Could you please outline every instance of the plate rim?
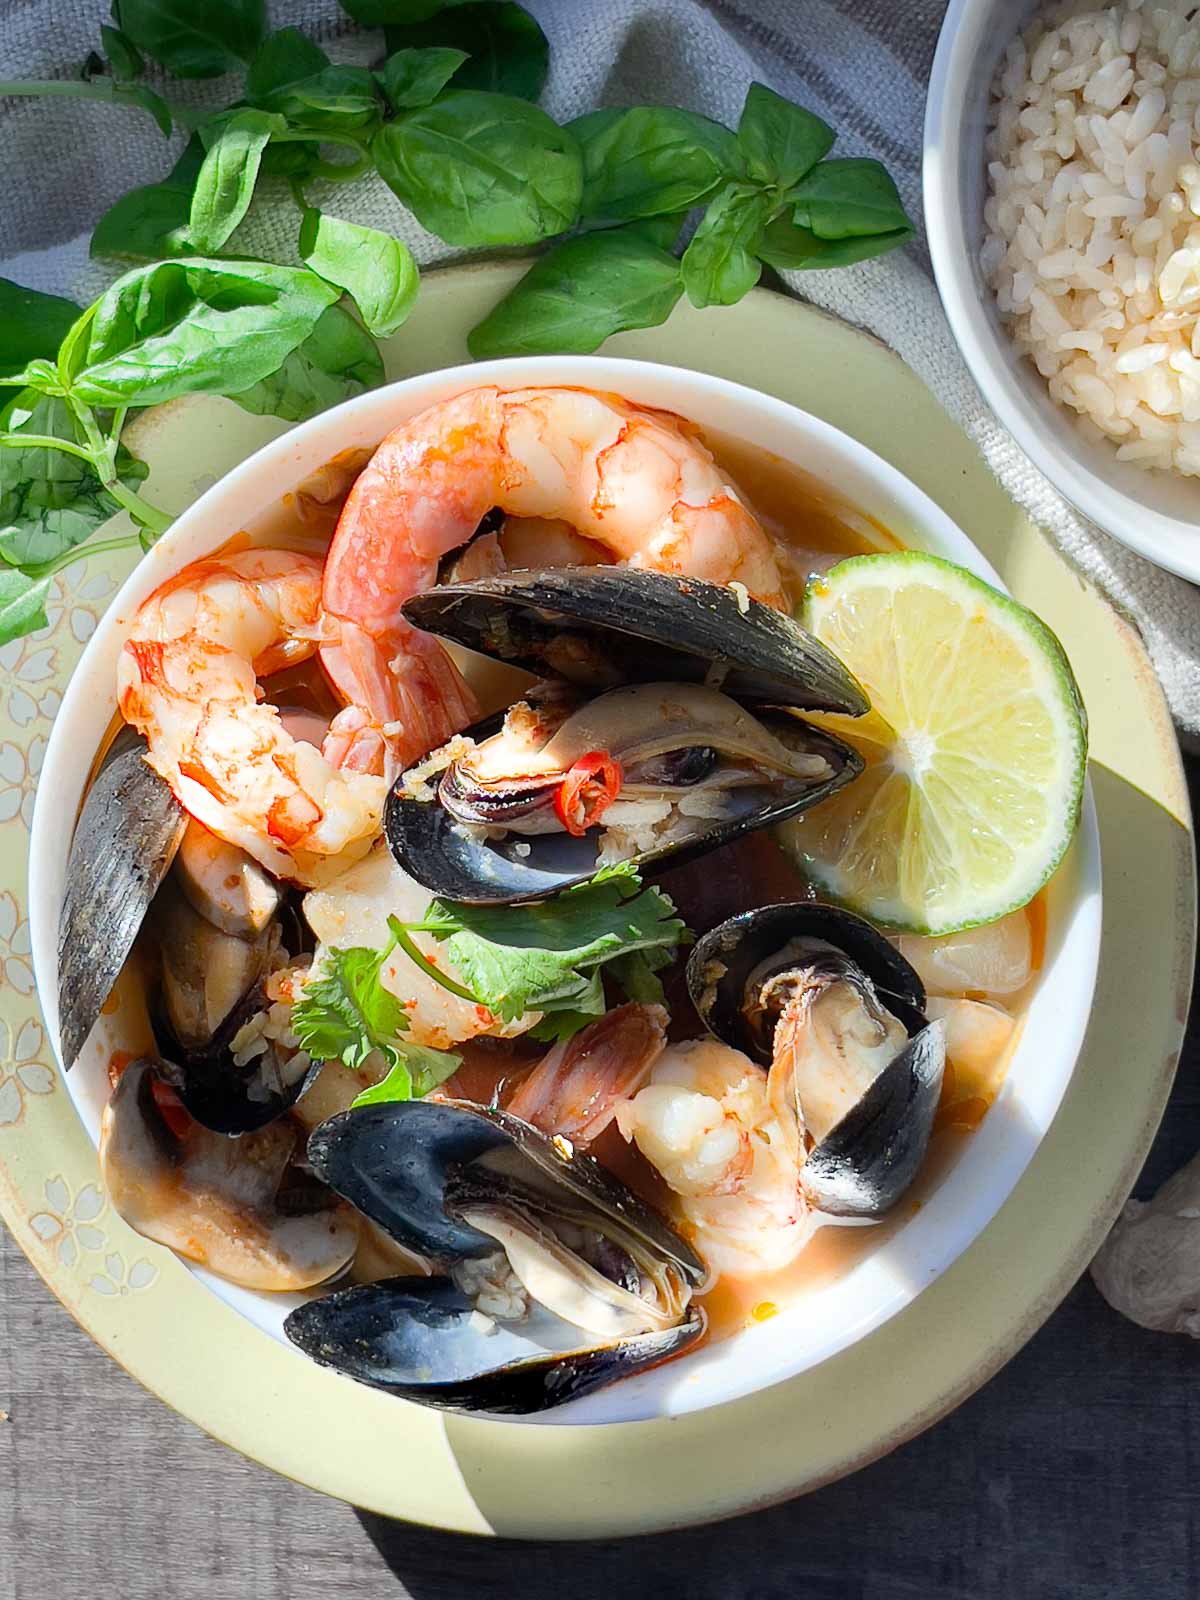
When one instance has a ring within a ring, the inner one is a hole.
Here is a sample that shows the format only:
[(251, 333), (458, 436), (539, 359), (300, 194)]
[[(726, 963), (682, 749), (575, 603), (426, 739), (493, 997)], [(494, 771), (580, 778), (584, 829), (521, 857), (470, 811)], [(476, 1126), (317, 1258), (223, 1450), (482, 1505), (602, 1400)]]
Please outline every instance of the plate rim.
[[(1182, 1031), (1180, 1022), (1174, 1050), (1168, 1050), (1161, 1060), (1148, 1096), (1149, 1111), (1119, 1173), (1109, 1179), (1108, 1203), (1097, 1211), (1090, 1228), (1079, 1235), (1072, 1250), (1061, 1259), (1051, 1283), (1033, 1301), (1016, 1324), (984, 1350), (970, 1372), (910, 1416), (904, 1426), (879, 1437), (867, 1449), (833, 1462), (826, 1471), (806, 1476), (799, 1461), (785, 1479), (759, 1487), (758, 1493), (740, 1493), (735, 1500), (694, 1498), (685, 1513), (656, 1514), (652, 1509), (643, 1517), (615, 1525), (593, 1519), (582, 1525), (540, 1526), (536, 1529), (483, 1526), (460, 1508), (446, 1515), (418, 1515), (417, 1520), (462, 1531), (512, 1533), (527, 1537), (569, 1537), (682, 1526), (776, 1502), (821, 1485), (876, 1458), (918, 1432), (954, 1407), (1010, 1358), (1056, 1305), (1085, 1264), (1136, 1175), (1157, 1123), (1169, 1088)], [(133, 1373), (148, 1387), (215, 1437), (298, 1481), (330, 1493), (340, 1493), (320, 1476), (258, 1444), (247, 1449), (233, 1423), (196, 1415), (194, 1407), (181, 1403), (169, 1382), (160, 1387), (143, 1369)], [(1162, 724), (1166, 718), (1160, 695), (1143, 650), (1126, 623), (1114, 613), (1111, 619), (1130, 654), (1143, 698), (1149, 697), (1144, 708)], [(12, 1231), (43, 1278), (92, 1337), (119, 1360), (124, 1360), (120, 1339), (99, 1332), (44, 1267), (46, 1261), (28, 1248), (17, 1227)], [(758, 305), (769, 299), (773, 312), (803, 320), (813, 318), (834, 321), (809, 306), (767, 290), (756, 290), (753, 299)], [(1184, 876), (1175, 924), (1183, 933), (1182, 946), (1188, 954), (1194, 947), (1194, 881)], [(514, 263), (474, 263), (435, 274), (446, 284), (460, 278), (485, 276), (489, 280), (514, 275)], [(406, 1509), (391, 1495), (370, 1491), (343, 1497), (384, 1514), (403, 1517)], [(665, 1429), (675, 1424), (659, 1423), (608, 1425), (593, 1429), (539, 1430), (544, 1432), (613, 1434), (627, 1430)], [(900, 365), (899, 358), (868, 336), (838, 324), (848, 336), (866, 343), (878, 357)], [(0, 1193), (6, 1218), (13, 1225), (10, 1208), (17, 1209), (9, 1175), (0, 1164)], [(1164, 746), (1164, 759), (1177, 788), (1182, 785), (1179, 753), (1168, 730), (1169, 749)], [(1184, 1016), (1191, 964), (1181, 987), (1176, 987)], [(733, 1411), (745, 1403), (740, 1401), (696, 1416), (709, 1417)], [(1186, 833), (1185, 865), (1192, 862), (1190, 832)], [(512, 1424), (474, 1423), (472, 1427), (506, 1429)], [(765, 1393), (776, 1393), (804, 1380), (802, 1376)], [(222, 1306), (223, 1314), (240, 1322), (235, 1313)], [(521, 1430), (527, 1440), (532, 1430)]]

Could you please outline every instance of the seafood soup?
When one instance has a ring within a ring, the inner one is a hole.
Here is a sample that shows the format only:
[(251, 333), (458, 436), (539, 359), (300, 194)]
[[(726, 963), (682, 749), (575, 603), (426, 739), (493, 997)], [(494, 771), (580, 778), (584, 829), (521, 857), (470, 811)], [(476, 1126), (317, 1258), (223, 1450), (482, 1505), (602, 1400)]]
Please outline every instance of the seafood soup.
[[(970, 796), (981, 861), (950, 839), (933, 779), (914, 769), (883, 673), (829, 609), (844, 584), (871, 582), (851, 619), (885, 586), (912, 583), (895, 536), (793, 465), (671, 414), (586, 388), (476, 386), (414, 415), (367, 453), (347, 451), (221, 550), (173, 574), (131, 615), (117, 674), (118, 722), (98, 756), (72, 844), (59, 944), (63, 1064), (93, 1071), (85, 1042), (116, 1007), (134, 1047), (110, 1055), (99, 1154), (110, 1203), (136, 1230), (231, 1283), (287, 1301), (286, 1335), (314, 1360), (401, 1397), (454, 1410), (538, 1413), (763, 1322), (880, 1247), (959, 1159), (997, 1096), (1043, 956), (1047, 882), (1078, 820), (1084, 725), (1022, 713), (1061, 810), (1011, 826), (997, 784), (996, 821)], [(972, 674), (972, 635), (932, 649), (925, 677)], [(983, 741), (1013, 714), (983, 687), (972, 703)], [(899, 642), (907, 590), (896, 587), (888, 617)], [(954, 879), (954, 910), (940, 913), (935, 887)]]

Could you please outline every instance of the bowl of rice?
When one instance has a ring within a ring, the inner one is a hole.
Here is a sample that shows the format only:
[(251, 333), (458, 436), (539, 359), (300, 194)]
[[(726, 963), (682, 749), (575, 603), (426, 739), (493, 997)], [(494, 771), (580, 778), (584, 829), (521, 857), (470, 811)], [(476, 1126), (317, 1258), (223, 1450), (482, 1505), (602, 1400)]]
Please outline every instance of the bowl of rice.
[(984, 397), (1030, 458), (1078, 509), (1113, 536), (1165, 568), (1200, 583), (1200, 2), (1190, 0), (950, 0), (933, 68), (925, 125), (924, 187), (928, 236), (937, 283), (958, 345)]

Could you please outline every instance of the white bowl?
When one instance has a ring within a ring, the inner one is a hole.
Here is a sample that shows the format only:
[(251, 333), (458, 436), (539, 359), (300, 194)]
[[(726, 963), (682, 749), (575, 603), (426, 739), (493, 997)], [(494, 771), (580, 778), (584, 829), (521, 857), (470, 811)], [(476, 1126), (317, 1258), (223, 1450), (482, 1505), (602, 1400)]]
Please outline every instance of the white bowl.
[[(182, 515), (125, 584), (85, 650), (56, 719), (43, 766), (31, 839), (30, 901), (33, 960), (49, 1032), (58, 1047), (56, 934), (70, 840), (63, 820), (76, 815), (93, 756), (115, 712), (115, 666), (132, 613), (161, 581), (277, 507), (283, 495), (342, 449), (373, 444), (409, 415), (472, 385), (575, 384), (621, 393), (634, 401), (682, 413), (707, 428), (748, 440), (813, 473), (911, 544), (959, 562), (996, 585), (999, 577), (951, 520), (900, 473), (842, 432), (776, 399), (707, 375), (627, 360), (555, 357), (518, 359), (436, 372), (366, 394), (291, 431), (233, 470)], [(740, 1335), (538, 1418), (543, 1423), (632, 1421), (701, 1409), (787, 1378), (834, 1354), (896, 1314), (965, 1250), (1004, 1203), (1051, 1123), (1072, 1073), (1087, 1023), (1095, 982), (1100, 936), (1100, 872), (1097, 828), (1089, 790), (1079, 836), (1051, 886), (1045, 963), (1002, 1092), (981, 1126), (924, 1205), (883, 1244), (840, 1278), (808, 1293), (794, 1307)], [(101, 1020), (66, 1082), (93, 1141), (107, 1091), (105, 1064), (122, 1040), (120, 1012)], [(194, 1269), (213, 1291), (277, 1340), (291, 1299), (250, 1293)]]
[(1005, 49), (1037, 6), (1037, 0), (950, 0), (942, 27), (928, 91), (924, 137), (924, 209), (931, 257), (942, 301), (962, 355), (984, 397), (1023, 450), (1069, 501), (1109, 534), (1158, 565), (1200, 583), (1200, 481), (1119, 461), (1113, 445), (1085, 440), (1073, 413), (1051, 399), (1045, 381), (1028, 360), (1017, 354), (999, 320), (993, 295), (979, 268), (986, 186), (984, 139), (989, 89)]

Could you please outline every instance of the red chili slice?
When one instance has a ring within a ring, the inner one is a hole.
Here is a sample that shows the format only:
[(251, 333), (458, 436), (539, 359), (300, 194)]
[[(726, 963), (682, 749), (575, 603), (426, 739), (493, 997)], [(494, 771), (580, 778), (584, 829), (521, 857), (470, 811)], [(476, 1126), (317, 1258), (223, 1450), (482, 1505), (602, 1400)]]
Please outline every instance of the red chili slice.
[(605, 751), (591, 751), (579, 758), (568, 771), (559, 788), (555, 801), (556, 813), (568, 832), (577, 837), (582, 836), (588, 828), (596, 824), (619, 793), (623, 783), (623, 773), (619, 762)]
[(173, 1088), (156, 1076), (151, 1076), (151, 1091), (156, 1107), (171, 1133), (178, 1139), (184, 1138), (189, 1128), (192, 1120)]

